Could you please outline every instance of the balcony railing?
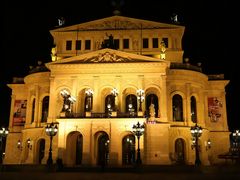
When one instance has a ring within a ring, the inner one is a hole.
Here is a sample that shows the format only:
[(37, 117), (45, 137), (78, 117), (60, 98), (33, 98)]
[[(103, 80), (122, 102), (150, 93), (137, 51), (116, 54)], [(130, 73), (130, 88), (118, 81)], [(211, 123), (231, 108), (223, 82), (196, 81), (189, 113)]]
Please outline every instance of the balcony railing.
[(104, 113), (100, 112), (101, 113), (97, 112), (93, 112), (95, 113), (89, 113), (92, 115), (88, 116), (84, 115), (86, 114), (80, 113), (70, 113), (65, 115), (67, 116), (63, 117), (59, 117), (62, 118), (134, 118), (138, 117), (137, 114), (137, 112), (130, 112), (132, 113), (126, 112), (117, 112), (115, 117), (114, 115), (113, 117), (112, 113), (108, 113), (102, 112)]

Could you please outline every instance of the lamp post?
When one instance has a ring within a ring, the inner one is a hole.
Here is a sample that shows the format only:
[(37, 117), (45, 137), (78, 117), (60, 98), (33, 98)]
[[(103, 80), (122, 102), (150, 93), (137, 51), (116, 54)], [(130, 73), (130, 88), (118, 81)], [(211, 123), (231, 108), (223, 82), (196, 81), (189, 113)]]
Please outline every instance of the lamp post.
[(142, 111), (142, 104), (144, 100), (144, 90), (142, 89), (138, 89), (137, 92), (137, 96), (139, 97), (137, 97), (139, 101), (139, 111)]
[(57, 134), (58, 130), (57, 123), (53, 123), (53, 122), (49, 124), (48, 124), (45, 129), (47, 135), (50, 136), (50, 140), (49, 155), (47, 161), (47, 165), (50, 166), (53, 164), (52, 153), (52, 142), (53, 136), (55, 136)]
[(87, 111), (91, 111), (92, 109), (92, 102), (93, 90), (91, 89), (87, 89), (85, 92), (87, 98), (86, 101), (86, 108), (85, 106), (86, 110)]
[(111, 92), (114, 97), (114, 107), (113, 108), (115, 112), (117, 110), (117, 106), (116, 108), (117, 105), (116, 98), (117, 97), (119, 93), (118, 89), (114, 88), (113, 88)]
[(134, 130), (132, 130), (135, 136), (137, 136), (138, 144), (137, 151), (137, 155), (136, 164), (138, 165), (142, 163), (141, 159), (140, 150), (140, 143), (139, 141), (141, 136), (143, 135), (145, 126), (144, 125), (143, 123), (142, 126), (139, 122), (136, 124), (134, 124), (132, 128)]
[(0, 147), (0, 164), (2, 164), (3, 160), (3, 138), (4, 138), (8, 135), (9, 131), (5, 128), (3, 126), (0, 130), (0, 144), (1, 142)]
[(194, 141), (193, 147), (195, 148), (195, 155), (196, 153), (195, 157), (196, 155), (195, 164), (197, 166), (199, 166), (201, 163), (199, 155), (199, 146), (198, 144), (199, 138), (202, 134), (202, 128), (196, 124), (194, 125), (196, 126), (191, 127), (191, 134), (194, 139), (195, 143)]
[(63, 99), (63, 104), (62, 111), (60, 112), (66, 113), (67, 118), (68, 117), (72, 115), (72, 105), (75, 101), (76, 103), (76, 99), (75, 97), (70, 95), (70, 93), (66, 90), (64, 89), (63, 91), (62, 89), (60, 93), (64, 100)]
[(240, 146), (239, 142), (240, 136), (240, 131), (239, 130), (235, 130), (232, 134), (233, 140), (233, 153), (239, 154), (240, 152)]

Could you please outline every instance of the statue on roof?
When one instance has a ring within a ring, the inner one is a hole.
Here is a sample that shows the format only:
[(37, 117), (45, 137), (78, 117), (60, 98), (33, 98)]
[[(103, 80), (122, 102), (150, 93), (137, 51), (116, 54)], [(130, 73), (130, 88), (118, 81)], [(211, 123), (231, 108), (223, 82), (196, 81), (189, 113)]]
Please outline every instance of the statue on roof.
[(166, 47), (165, 42), (163, 41), (161, 41), (160, 46), (160, 59), (164, 59), (162, 60), (166, 59), (166, 53), (165, 55)]
[(108, 39), (104, 40), (101, 45), (102, 50), (104, 48), (116, 49), (114, 43), (114, 39), (112, 34), (108, 35), (109, 34), (105, 34), (108, 36)]

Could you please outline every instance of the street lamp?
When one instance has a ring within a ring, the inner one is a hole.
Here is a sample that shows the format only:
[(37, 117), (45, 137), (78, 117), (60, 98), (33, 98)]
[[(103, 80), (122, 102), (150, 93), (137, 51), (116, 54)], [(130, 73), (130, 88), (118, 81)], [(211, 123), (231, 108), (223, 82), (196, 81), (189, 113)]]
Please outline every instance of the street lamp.
[(116, 108), (117, 105), (116, 98), (117, 97), (119, 93), (118, 89), (114, 88), (113, 88), (111, 92), (114, 97), (114, 107), (113, 108), (115, 112), (117, 110), (117, 106)]
[(195, 147), (195, 152), (196, 156), (195, 163), (196, 166), (199, 166), (201, 163), (199, 155), (199, 147), (198, 142), (199, 138), (202, 134), (202, 128), (196, 124), (194, 125), (196, 126), (191, 127), (191, 134), (194, 140), (193, 147), (194, 149)]
[(92, 102), (93, 90), (91, 89), (87, 89), (85, 92), (87, 100), (86, 98), (86, 108), (85, 106), (86, 110), (87, 111), (91, 111), (92, 109)]
[(4, 138), (8, 135), (9, 131), (5, 128), (3, 126), (0, 130), (0, 144), (1, 142), (0, 147), (0, 164), (2, 164), (3, 160), (3, 152), (4, 154), (3, 149), (3, 138)]
[(140, 136), (142, 136), (144, 132), (144, 128), (145, 128), (144, 124), (141, 125), (139, 122), (136, 124), (134, 124), (132, 128), (134, 130), (132, 130), (135, 136), (137, 136), (138, 143), (137, 154), (136, 164), (138, 164), (138, 165), (142, 163), (140, 153), (140, 143), (139, 145)]
[(239, 142), (240, 136), (240, 131), (239, 130), (235, 130), (232, 134), (233, 140), (233, 152), (236, 153), (240, 153), (240, 146)]
[(60, 93), (64, 100), (63, 99), (63, 104), (62, 111), (60, 112), (66, 113), (66, 116), (71, 116), (72, 114), (72, 107), (71, 107), (74, 102), (76, 102), (76, 98), (70, 95), (70, 93), (66, 90), (64, 89), (63, 91), (62, 89)]
[(56, 135), (58, 130), (57, 123), (53, 123), (53, 122), (49, 124), (48, 124), (45, 129), (47, 135), (50, 136), (50, 141), (49, 154), (47, 162), (47, 165), (50, 166), (53, 164), (52, 153), (52, 142), (53, 136), (54, 136)]
[(142, 111), (142, 104), (144, 100), (144, 90), (142, 89), (138, 89), (137, 92), (137, 96), (139, 97), (137, 97), (139, 101), (139, 111)]

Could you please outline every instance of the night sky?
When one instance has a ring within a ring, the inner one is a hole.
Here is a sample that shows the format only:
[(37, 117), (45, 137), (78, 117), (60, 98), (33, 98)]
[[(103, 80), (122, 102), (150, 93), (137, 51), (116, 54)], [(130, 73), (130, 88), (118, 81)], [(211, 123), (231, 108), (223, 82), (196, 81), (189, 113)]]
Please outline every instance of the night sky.
[[(234, 7), (238, 7), (230, 1), (223, 1), (198, 0), (190, 1), (176, 0), (172, 1), (152, 0), (121, 0), (120, 5), (121, 15), (129, 17), (149, 20), (166, 23), (171, 23), (171, 17), (174, 13), (178, 14), (180, 25), (186, 26), (183, 42), (184, 57), (190, 58), (190, 63), (195, 64), (202, 61), (203, 72), (207, 74), (225, 74), (225, 79), (231, 80), (229, 84), (226, 88), (228, 123), (230, 130), (240, 128), (240, 124), (238, 118), (238, 103), (240, 99), (240, 78), (238, 72), (238, 68), (236, 64), (239, 60), (237, 44), (239, 38), (237, 29), (238, 17)], [(0, 111), (0, 125), (8, 126), (11, 93), (6, 84), (11, 83), (13, 77), (23, 77), (28, 74), (29, 66), (37, 66), (37, 61), (50, 62), (50, 58), (51, 48), (54, 43), (49, 31), (57, 26), (57, 18), (64, 17), (66, 22), (66, 26), (112, 16), (114, 8), (113, 4), (111, 0), (89, 0), (85, 1), (81, 0), (76, 1), (68, 0), (64, 3), (59, 1), (53, 0), (49, 2), (42, 0), (26, 1), (18, 1), (4, 0), (2, 38), (3, 56), (1, 56), (2, 68), (0, 76), (1, 78), (0, 88), (2, 101)]]

